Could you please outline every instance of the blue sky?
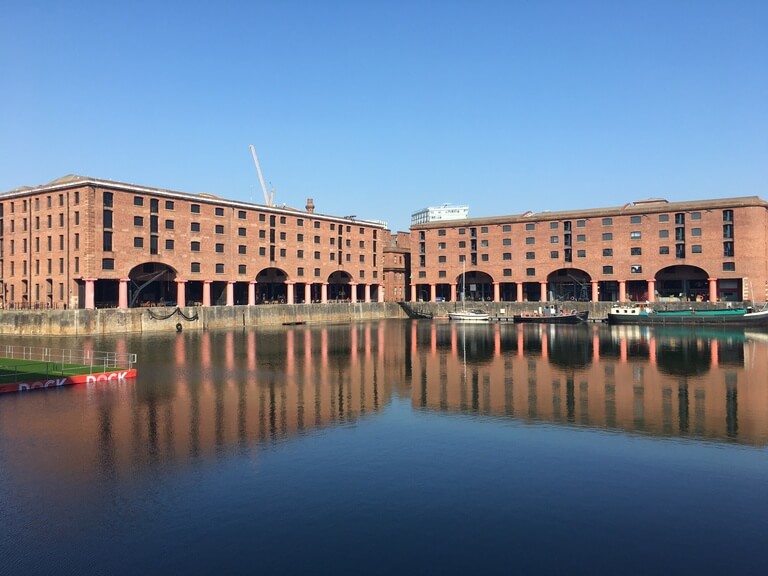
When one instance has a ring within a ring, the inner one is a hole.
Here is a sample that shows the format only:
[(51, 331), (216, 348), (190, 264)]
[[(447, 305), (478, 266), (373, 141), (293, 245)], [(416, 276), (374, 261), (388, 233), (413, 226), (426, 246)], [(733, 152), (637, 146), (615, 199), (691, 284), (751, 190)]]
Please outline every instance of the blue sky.
[(302, 208), (312, 196), (318, 212), (385, 220), (393, 230), (408, 230), (411, 211), (441, 203), (468, 204), (472, 216), (611, 206), (651, 197), (681, 200), (750, 195), (768, 196), (768, 1), (737, 1), (402, 1), (144, 2), (53, 2), (6, 0), (0, 20), (0, 190), (45, 183), (70, 173), (189, 192), (207, 192), (233, 199), (264, 202), (248, 146), (255, 144), (266, 179), (275, 187), (275, 203)]

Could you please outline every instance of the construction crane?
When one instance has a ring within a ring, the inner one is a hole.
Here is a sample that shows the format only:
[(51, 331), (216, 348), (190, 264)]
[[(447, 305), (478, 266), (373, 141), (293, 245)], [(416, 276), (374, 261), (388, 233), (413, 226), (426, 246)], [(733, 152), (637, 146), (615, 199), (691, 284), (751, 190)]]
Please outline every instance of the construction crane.
[(256, 152), (255, 147), (251, 144), (249, 146), (255, 165), (257, 171), (260, 184), (264, 196), (265, 204), (270, 207), (273, 206), (274, 194), (274, 188), (269, 194), (267, 191), (260, 166)]

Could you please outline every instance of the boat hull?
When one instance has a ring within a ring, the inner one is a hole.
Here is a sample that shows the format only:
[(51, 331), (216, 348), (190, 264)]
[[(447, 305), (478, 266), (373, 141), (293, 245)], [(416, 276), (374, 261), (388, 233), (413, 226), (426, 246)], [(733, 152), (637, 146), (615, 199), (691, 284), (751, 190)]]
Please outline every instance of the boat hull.
[(458, 322), (488, 322), (490, 319), (490, 315), (484, 312), (478, 311), (458, 311), (449, 313), (448, 316), (450, 320)]
[(589, 312), (587, 311), (570, 314), (548, 315), (533, 315), (529, 316), (519, 315), (514, 315), (513, 319), (515, 323), (559, 324), (578, 324), (586, 322), (588, 319)]
[(610, 325), (667, 325), (671, 326), (682, 325), (708, 325), (741, 327), (746, 326), (768, 326), (768, 311), (757, 312), (735, 311), (709, 311), (703, 312), (689, 311), (671, 313), (655, 312), (640, 314), (633, 314), (609, 312), (607, 318)]

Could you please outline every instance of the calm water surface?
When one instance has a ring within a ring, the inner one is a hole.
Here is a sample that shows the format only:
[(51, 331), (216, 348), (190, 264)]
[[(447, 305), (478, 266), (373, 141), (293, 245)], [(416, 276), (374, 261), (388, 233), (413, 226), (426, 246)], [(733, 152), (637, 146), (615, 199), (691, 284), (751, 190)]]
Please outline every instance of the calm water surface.
[(133, 351), (139, 355), (139, 378), (130, 384), (86, 386), (0, 397), (0, 574), (763, 574), (768, 530), (768, 342), (765, 334), (603, 327), (471, 326), (437, 322), (389, 321), (378, 323), (87, 339), (15, 339), (17, 345)]

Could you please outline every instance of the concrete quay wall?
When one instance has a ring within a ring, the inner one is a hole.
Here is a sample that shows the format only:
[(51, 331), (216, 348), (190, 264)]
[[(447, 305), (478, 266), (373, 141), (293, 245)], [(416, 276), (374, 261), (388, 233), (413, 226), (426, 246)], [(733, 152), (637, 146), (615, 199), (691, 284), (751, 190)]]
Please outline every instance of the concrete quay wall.
[[(0, 310), (0, 335), (55, 335), (68, 336), (122, 333), (166, 332), (183, 330), (227, 329), (300, 323), (314, 324), (350, 322), (391, 318), (409, 318), (405, 309), (397, 303), (344, 303), (277, 305), (163, 308), (44, 310)], [(534, 312), (546, 304), (537, 302), (467, 302), (465, 307), (481, 309), (496, 317), (510, 317), (523, 311)], [(461, 306), (454, 303), (410, 302), (405, 305), (410, 312), (441, 318)], [(563, 308), (590, 311), (590, 320), (599, 321), (606, 318), (609, 308), (616, 304), (608, 302), (565, 302)], [(706, 309), (723, 307), (722, 303), (718, 304), (687, 302), (655, 303), (656, 309)], [(736, 308), (741, 303), (731, 303)]]
[(226, 329), (294, 323), (337, 323), (392, 318), (408, 318), (397, 303), (332, 303), (313, 305), (277, 305), (162, 308), (43, 310), (0, 310), (0, 335), (57, 335), (66, 336), (177, 331), (179, 326), (184, 330)]

